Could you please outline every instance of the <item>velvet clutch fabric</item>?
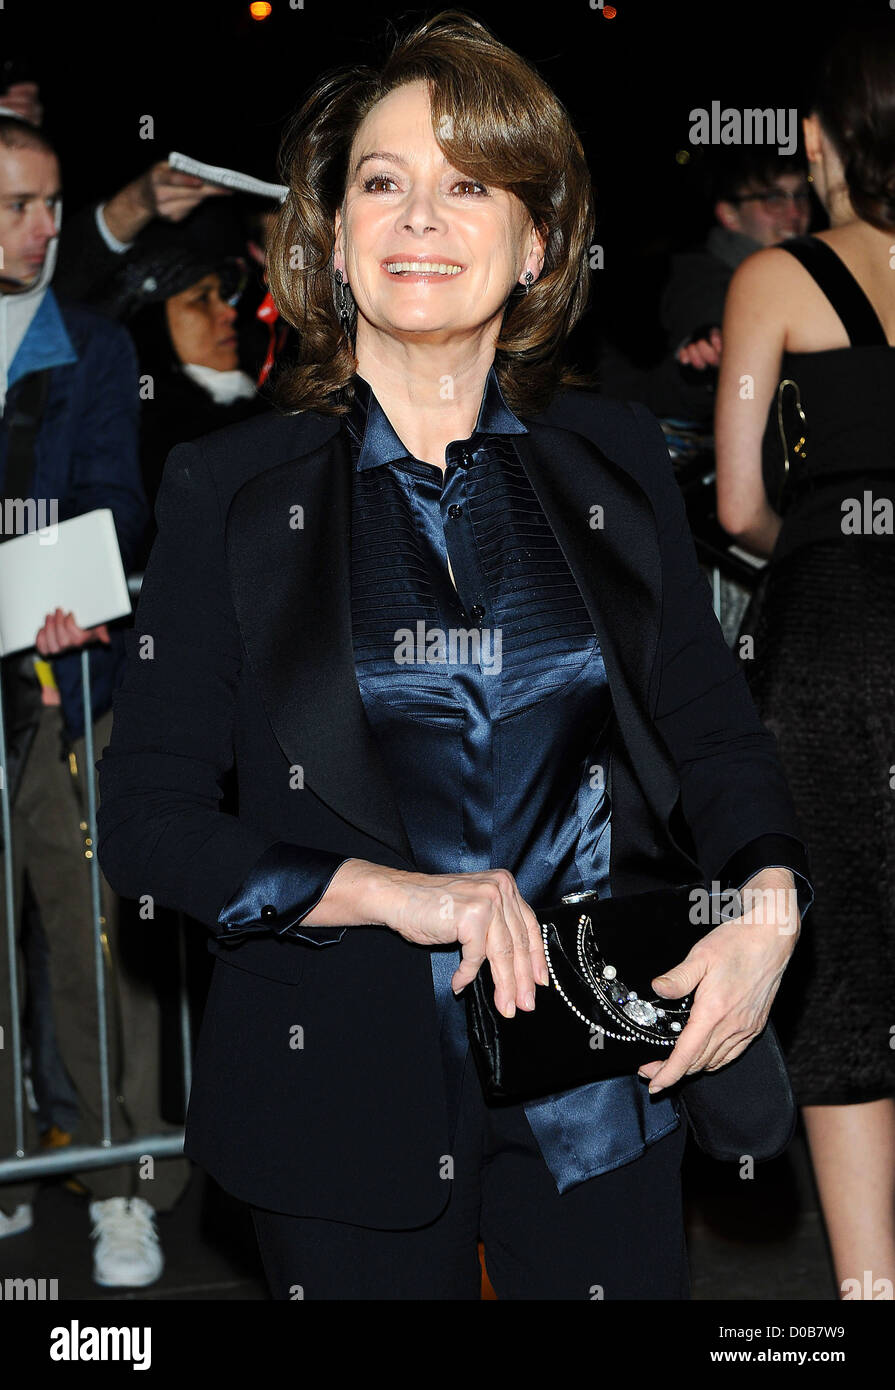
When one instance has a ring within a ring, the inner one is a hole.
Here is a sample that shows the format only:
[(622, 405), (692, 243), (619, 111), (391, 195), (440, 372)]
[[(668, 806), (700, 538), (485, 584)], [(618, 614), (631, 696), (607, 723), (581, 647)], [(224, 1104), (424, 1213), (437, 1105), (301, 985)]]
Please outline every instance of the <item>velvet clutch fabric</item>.
[[(554, 906), (536, 910), (551, 978), (550, 985), (536, 987), (536, 1009), (507, 1019), (496, 1010), (492, 975), (487, 960), (465, 992), (468, 1034), (486, 1098), (490, 1104), (515, 1103), (558, 1093), (596, 1081), (635, 1073), (642, 1064), (668, 1055), (686, 1024), (693, 996), (671, 1001), (654, 995), (650, 981), (679, 962), (708, 930), (701, 914), (694, 912), (694, 894), (707, 892), (704, 884), (696, 883), (615, 898), (599, 898), (596, 892), (569, 894)], [(701, 1148), (713, 1157), (735, 1161), (746, 1154), (758, 1160), (777, 1156), (792, 1138), (796, 1111), (788, 1074), (771, 1024), (737, 1059), (716, 1071), (696, 1073), (674, 1087)]]

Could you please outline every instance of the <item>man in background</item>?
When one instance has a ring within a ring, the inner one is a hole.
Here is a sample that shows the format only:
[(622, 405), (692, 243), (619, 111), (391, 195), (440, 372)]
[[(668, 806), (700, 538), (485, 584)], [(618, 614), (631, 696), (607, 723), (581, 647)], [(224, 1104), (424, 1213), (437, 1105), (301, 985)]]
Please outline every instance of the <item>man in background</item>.
[[(0, 496), (5, 504), (22, 498), (53, 508), (59, 521), (100, 508), (111, 508), (124, 566), (127, 570), (149, 517), (137, 462), (138, 373), (133, 347), (125, 330), (91, 310), (57, 301), (51, 287), (61, 215), (59, 162), (43, 132), (17, 116), (0, 115), (0, 413)], [(12, 812), (12, 864), (16, 930), (26, 878), (48, 943), (52, 1012), (60, 1052), (76, 1091), (80, 1120), (77, 1142), (98, 1145), (102, 1135), (92, 901), (88, 861), (94, 856), (86, 820), (87, 778), (96, 774), (86, 763), (80, 648), (88, 644), (93, 705), (93, 735), (97, 752), (109, 741), (112, 697), (125, 661), (121, 626), (80, 629), (71, 614), (57, 608), (36, 635), (36, 651), (5, 659), (3, 675), (14, 727), (19, 733)], [(119, 901), (100, 875), (110, 1072), (112, 1141), (160, 1131), (158, 1009), (150, 988), (129, 972), (119, 946)], [(159, 1161), (152, 1180), (141, 1180), (135, 1163), (92, 1169), (78, 1176), (93, 1195), (94, 1277), (101, 1285), (143, 1285), (158, 1279), (163, 1263), (153, 1216), (176, 1202), (189, 1176), (186, 1160)], [(7, 1045), (0, 1049), (0, 1155), (13, 1156), (16, 1079), (13, 1075), (8, 952), (0, 948), (0, 1022)], [(0, 1184), (0, 1237), (13, 1237), (33, 1224), (36, 1180)], [(41, 505), (17, 510), (4, 504), (3, 517), (21, 516), (25, 531), (40, 523)], [(37, 1148), (32, 1116), (25, 1104), (25, 1149)], [(6, 941), (5, 903), (0, 894), (0, 932)]]
[(708, 177), (714, 223), (701, 248), (672, 255), (670, 273), (661, 299), (660, 315), (666, 346), (664, 355), (657, 365), (643, 370), (629, 361), (611, 344), (605, 346), (600, 366), (601, 386), (606, 395), (643, 402), (659, 417), (711, 428), (714, 414), (714, 395), (721, 350), (721, 325), (728, 286), (736, 268), (751, 253), (807, 232), (811, 216), (809, 183), (801, 156), (780, 156), (772, 146), (727, 147), (715, 156)]

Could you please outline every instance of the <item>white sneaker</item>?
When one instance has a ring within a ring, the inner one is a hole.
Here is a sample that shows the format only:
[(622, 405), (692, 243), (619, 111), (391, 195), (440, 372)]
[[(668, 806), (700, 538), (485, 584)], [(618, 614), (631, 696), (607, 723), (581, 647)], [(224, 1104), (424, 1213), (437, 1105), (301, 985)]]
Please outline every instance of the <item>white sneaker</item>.
[(89, 1203), (89, 1213), (94, 1224), (91, 1234), (95, 1241), (93, 1282), (105, 1287), (124, 1286), (139, 1287), (154, 1283), (162, 1273), (164, 1262), (155, 1227), (155, 1212), (144, 1199), (117, 1197)]
[(11, 1236), (26, 1231), (33, 1226), (33, 1207), (29, 1204), (19, 1204), (12, 1215), (8, 1217), (0, 1210), (0, 1238)]

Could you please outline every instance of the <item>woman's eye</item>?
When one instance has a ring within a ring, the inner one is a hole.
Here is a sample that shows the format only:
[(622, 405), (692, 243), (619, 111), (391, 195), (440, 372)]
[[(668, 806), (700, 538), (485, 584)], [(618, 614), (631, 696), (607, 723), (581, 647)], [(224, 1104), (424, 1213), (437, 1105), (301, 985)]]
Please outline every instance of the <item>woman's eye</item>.
[[(481, 190), (472, 196), (487, 196), (487, 189), (479, 182), (469, 179), (461, 179), (453, 186)], [(374, 192), (373, 184), (381, 183), (394, 183), (390, 176), (382, 174), (369, 177), (363, 184), (364, 191)]]
[(382, 182), (393, 182), (390, 177), (384, 174), (380, 174), (378, 175), (372, 176), (365, 181), (363, 185), (365, 191), (372, 192), (372, 185)]

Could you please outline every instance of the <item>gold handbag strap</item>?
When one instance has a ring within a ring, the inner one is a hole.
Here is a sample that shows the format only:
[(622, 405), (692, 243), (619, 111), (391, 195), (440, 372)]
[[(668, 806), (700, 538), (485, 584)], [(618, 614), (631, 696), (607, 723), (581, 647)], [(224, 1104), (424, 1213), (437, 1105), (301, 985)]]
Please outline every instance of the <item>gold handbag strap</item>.
[(791, 472), (789, 449), (782, 417), (783, 395), (785, 388), (789, 386), (793, 388), (796, 394), (796, 407), (804, 430), (793, 448), (793, 454), (804, 460), (806, 456), (806, 437), (805, 430), (807, 426), (806, 418), (801, 403), (798, 384), (792, 379), (786, 378), (780, 381), (777, 390), (777, 421), (784, 459), (784, 477), (776, 499), (778, 509)]

